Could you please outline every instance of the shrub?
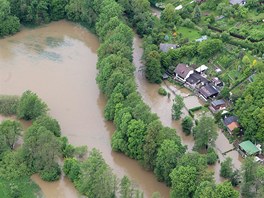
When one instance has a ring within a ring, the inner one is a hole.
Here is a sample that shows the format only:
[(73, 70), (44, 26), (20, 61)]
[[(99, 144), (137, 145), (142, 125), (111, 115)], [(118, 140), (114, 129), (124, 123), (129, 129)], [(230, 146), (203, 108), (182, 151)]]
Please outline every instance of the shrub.
[(193, 126), (193, 122), (191, 117), (187, 116), (183, 119), (182, 123), (182, 127), (183, 131), (186, 135), (190, 135), (191, 133), (192, 128)]
[(61, 170), (58, 164), (55, 164), (47, 170), (45, 169), (40, 172), (40, 174), (41, 178), (45, 181), (55, 181), (59, 179), (61, 174)]
[(215, 164), (218, 158), (218, 156), (213, 148), (209, 148), (208, 150), (207, 157), (207, 163), (208, 165), (212, 165)]
[(182, 24), (182, 26), (190, 28), (194, 28), (195, 24), (188, 18), (184, 20)]
[(224, 177), (225, 178), (231, 178), (232, 174), (233, 174), (232, 165), (232, 160), (229, 156), (227, 159), (226, 157), (226, 160), (221, 163), (220, 176)]
[(19, 100), (19, 97), (17, 96), (9, 96), (3, 95), (1, 96), (0, 97), (0, 114), (2, 114), (6, 116), (15, 115), (16, 113)]
[(167, 92), (164, 88), (160, 87), (158, 91), (159, 94), (163, 96), (166, 96), (167, 94)]
[(63, 170), (64, 172), (67, 176), (72, 182), (76, 182), (79, 177), (80, 171), (80, 162), (74, 158), (68, 158), (64, 161)]

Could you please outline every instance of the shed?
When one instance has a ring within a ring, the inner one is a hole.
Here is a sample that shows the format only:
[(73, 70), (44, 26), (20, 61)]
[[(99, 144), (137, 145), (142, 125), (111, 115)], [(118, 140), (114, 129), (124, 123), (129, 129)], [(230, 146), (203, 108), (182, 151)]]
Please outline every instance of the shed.
[(180, 10), (184, 7), (181, 5), (180, 5), (176, 7), (175, 10)]
[(247, 155), (255, 155), (260, 153), (261, 151), (261, 149), (260, 149), (250, 141), (248, 140), (246, 141), (245, 141), (239, 144), (239, 146), (240, 150), (246, 154)]
[(201, 73), (207, 70), (209, 68), (207, 66), (203, 65), (201, 65), (201, 66), (195, 69), (195, 70), (197, 73)]
[(197, 39), (196, 38), (196, 42), (201, 42), (208, 39), (207, 35), (203, 35), (201, 38)]
[(223, 86), (223, 82), (217, 77), (213, 77), (215, 78), (212, 78), (212, 84), (213, 82), (215, 86), (219, 86), (219, 87)]
[(225, 117), (223, 121), (225, 126), (226, 126), (229, 132), (231, 133), (233, 131), (235, 130), (233, 129), (240, 128), (240, 126), (238, 122), (238, 118), (235, 116), (228, 116), (230, 117)]

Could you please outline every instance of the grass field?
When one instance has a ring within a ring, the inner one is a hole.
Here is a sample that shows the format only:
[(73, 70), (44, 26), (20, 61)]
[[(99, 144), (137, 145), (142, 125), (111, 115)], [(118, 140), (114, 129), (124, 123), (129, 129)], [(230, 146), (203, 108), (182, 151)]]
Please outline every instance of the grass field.
[(179, 27), (177, 31), (179, 33), (181, 33), (183, 38), (188, 38), (190, 42), (191, 41), (192, 41), (201, 37), (201, 35), (198, 30), (193, 29), (185, 27)]

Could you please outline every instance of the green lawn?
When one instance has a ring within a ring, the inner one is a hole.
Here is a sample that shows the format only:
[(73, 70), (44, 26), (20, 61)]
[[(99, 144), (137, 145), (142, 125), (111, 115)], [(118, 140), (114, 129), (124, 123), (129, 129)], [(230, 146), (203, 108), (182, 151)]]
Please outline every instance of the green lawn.
[(181, 33), (183, 38), (188, 38), (190, 42), (191, 41), (192, 41), (201, 37), (201, 35), (198, 30), (193, 29), (185, 27), (180, 27), (177, 29), (177, 33)]
[(18, 180), (12, 181), (6, 181), (2, 179), (0, 181), (0, 197), (3, 198), (12, 197), (31, 198), (42, 197), (40, 191), (39, 187), (28, 178), (23, 178)]

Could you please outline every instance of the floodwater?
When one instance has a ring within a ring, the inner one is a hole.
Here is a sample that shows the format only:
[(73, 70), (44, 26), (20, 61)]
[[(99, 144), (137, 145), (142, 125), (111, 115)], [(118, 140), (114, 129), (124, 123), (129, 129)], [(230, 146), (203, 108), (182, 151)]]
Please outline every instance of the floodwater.
[[(141, 57), (143, 50), (141, 47), (142, 42), (140, 38), (136, 36), (134, 39), (134, 64), (136, 65), (137, 69), (135, 73), (138, 90), (142, 96), (144, 101), (151, 107), (151, 110), (157, 114), (164, 125), (170, 127), (175, 128), (177, 133), (181, 137), (183, 145), (187, 145), (188, 151), (192, 151), (194, 144), (194, 140), (192, 135), (186, 136), (183, 132), (181, 126), (181, 121), (175, 121), (171, 119), (171, 111), (174, 97), (174, 93), (180, 95), (184, 98), (185, 108), (183, 109), (183, 113), (182, 118), (188, 114), (187, 109), (202, 106), (203, 102), (198, 97), (193, 95), (192, 92), (185, 88), (170, 84), (168, 81), (164, 82), (160, 85), (148, 83), (145, 77), (143, 72), (144, 68), (141, 61)], [(236, 150), (226, 152), (234, 148), (229, 142), (219, 128), (218, 131), (218, 136), (215, 145), (217, 153), (221, 162), (228, 156), (232, 158), (233, 162), (233, 167), (236, 169), (240, 169), (242, 159)], [(214, 172), (215, 181), (218, 183), (225, 180), (219, 176), (220, 168), (220, 163), (217, 162), (215, 165), (209, 167), (208, 169)], [(171, 93), (170, 98), (162, 96), (158, 94), (158, 90), (160, 86), (161, 86)], [(195, 119), (199, 118), (199, 116), (204, 112), (200, 111), (195, 113)], [(208, 116), (212, 116), (210, 112), (204, 113)], [(223, 155), (225, 152), (227, 153)]]
[[(50, 114), (59, 121), (62, 129), (62, 134), (68, 137), (69, 142), (77, 146), (82, 145), (87, 145), (89, 150), (94, 147), (100, 150), (105, 160), (119, 177), (126, 175), (143, 191), (146, 197), (150, 197), (153, 192), (159, 191), (163, 197), (169, 197), (169, 188), (162, 183), (157, 182), (153, 174), (144, 170), (135, 160), (130, 159), (122, 154), (111, 151), (110, 139), (114, 129), (113, 124), (104, 120), (103, 115), (103, 111), (106, 101), (104, 97), (99, 90), (95, 80), (97, 72), (96, 68), (97, 56), (96, 51), (99, 47), (99, 43), (97, 38), (86, 30), (79, 26), (66, 21), (59, 21), (34, 29), (25, 29), (13, 36), (0, 40), (0, 94), (20, 95), (27, 89), (37, 93), (48, 105), (50, 109)], [(36, 174), (32, 178), (41, 188), (44, 195), (48, 198), (59, 198), (66, 197), (73, 198), (79, 196), (72, 184), (68, 179), (62, 177), (60, 181), (51, 183), (43, 182)]]

